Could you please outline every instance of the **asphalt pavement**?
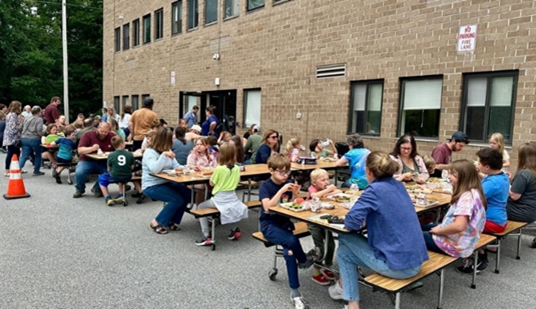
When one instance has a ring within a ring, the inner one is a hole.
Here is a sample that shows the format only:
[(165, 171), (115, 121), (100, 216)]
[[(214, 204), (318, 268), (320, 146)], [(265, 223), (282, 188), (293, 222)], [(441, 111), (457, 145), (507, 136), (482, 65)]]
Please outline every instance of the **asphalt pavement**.
[[(36, 177), (30, 173), (23, 175), (26, 190), (32, 197), (24, 199), (6, 200), (0, 197), (0, 308), (238, 308), (293, 308), (290, 299), (284, 260), (278, 259), (279, 274), (276, 281), (269, 281), (268, 272), (273, 262), (273, 248), (268, 248), (250, 236), (257, 230), (257, 212), (250, 211), (249, 218), (239, 223), (244, 237), (236, 241), (227, 241), (226, 236), (231, 226), (217, 226), (217, 251), (195, 245), (194, 240), (201, 236), (199, 222), (186, 213), (180, 231), (162, 235), (155, 234), (148, 225), (162, 207), (162, 202), (147, 201), (138, 205), (128, 192), (129, 206), (106, 206), (103, 198), (97, 198), (88, 193), (80, 199), (73, 199), (74, 187), (67, 184), (65, 175), (61, 185), (55, 183), (50, 170), (42, 169), (47, 175)], [(495, 257), (490, 254), (490, 267), (477, 276), (477, 289), (470, 289), (471, 276), (457, 273), (453, 266), (445, 271), (444, 308), (535, 308), (536, 249), (528, 248), (534, 236), (527, 235), (522, 237), (521, 260), (515, 260), (516, 238), (508, 238), (503, 243), (500, 274), (493, 273)], [(330, 299), (325, 286), (320, 286), (311, 280), (312, 269), (300, 271), (301, 292), (311, 308), (343, 308), (344, 304)], [(423, 280), (424, 287), (402, 295), (402, 308), (436, 308), (438, 276), (434, 275)], [(360, 290), (362, 308), (393, 308), (387, 295), (362, 286)], [(1, 177), (0, 182), (0, 193), (7, 193), (8, 178)], [(311, 237), (301, 239), (305, 251), (313, 247)], [(110, 185), (111, 192), (116, 195), (118, 186)], [(96, 179), (92, 177), (88, 185), (87, 192)], [(5, 154), (0, 154), (0, 163), (4, 164)], [(24, 169), (32, 171), (30, 165)]]

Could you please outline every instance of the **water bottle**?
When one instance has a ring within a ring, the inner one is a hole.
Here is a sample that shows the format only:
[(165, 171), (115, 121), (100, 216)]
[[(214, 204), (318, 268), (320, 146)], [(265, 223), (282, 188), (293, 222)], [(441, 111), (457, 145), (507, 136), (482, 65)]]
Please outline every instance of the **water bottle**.
[(314, 212), (319, 212), (321, 209), (321, 205), (320, 201), (318, 197), (313, 197), (311, 200), (310, 204), (311, 206), (311, 211)]
[(100, 158), (101, 157), (104, 155), (103, 151), (99, 148), (97, 154)]

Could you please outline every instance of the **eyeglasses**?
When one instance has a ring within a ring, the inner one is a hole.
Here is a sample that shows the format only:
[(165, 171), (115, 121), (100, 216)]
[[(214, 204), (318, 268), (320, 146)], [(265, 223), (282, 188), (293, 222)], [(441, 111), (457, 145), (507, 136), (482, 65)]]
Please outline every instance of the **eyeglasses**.
[(280, 174), (282, 176), (286, 176), (290, 175), (291, 171), (281, 170), (280, 171), (279, 169), (275, 171)]
[(276, 136), (270, 136), (269, 138), (273, 139), (277, 139), (278, 138), (277, 134)]

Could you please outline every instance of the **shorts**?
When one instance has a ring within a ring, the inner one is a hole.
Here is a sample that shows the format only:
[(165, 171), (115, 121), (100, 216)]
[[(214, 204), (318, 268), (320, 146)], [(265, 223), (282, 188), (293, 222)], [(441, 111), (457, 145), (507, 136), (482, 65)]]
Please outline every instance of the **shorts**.
[(503, 232), (506, 228), (506, 224), (502, 226), (495, 223), (491, 221), (487, 220), (486, 220), (484, 229), (482, 233), (499, 233)]
[(58, 157), (56, 160), (58, 164), (67, 164), (72, 163), (72, 159), (67, 160), (62, 158)]
[(101, 185), (104, 187), (109, 187), (107, 186), (111, 183), (117, 183), (122, 182), (124, 183), (130, 181), (131, 177), (120, 179), (117, 179), (111, 176), (109, 171), (100, 175), (99, 174), (98, 181), (99, 185)]

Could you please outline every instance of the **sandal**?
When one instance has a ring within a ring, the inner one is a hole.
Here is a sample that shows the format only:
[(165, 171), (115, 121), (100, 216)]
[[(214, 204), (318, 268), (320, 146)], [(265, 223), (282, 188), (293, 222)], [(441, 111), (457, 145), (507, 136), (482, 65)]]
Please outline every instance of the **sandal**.
[(155, 232), (158, 234), (163, 234), (161, 235), (168, 234), (168, 232), (162, 225), (158, 224), (154, 226), (151, 223), (150, 226), (154, 231)]
[(170, 225), (168, 227), (169, 230), (174, 231), (180, 231), (181, 229), (178, 225), (174, 223), (170, 223)]

